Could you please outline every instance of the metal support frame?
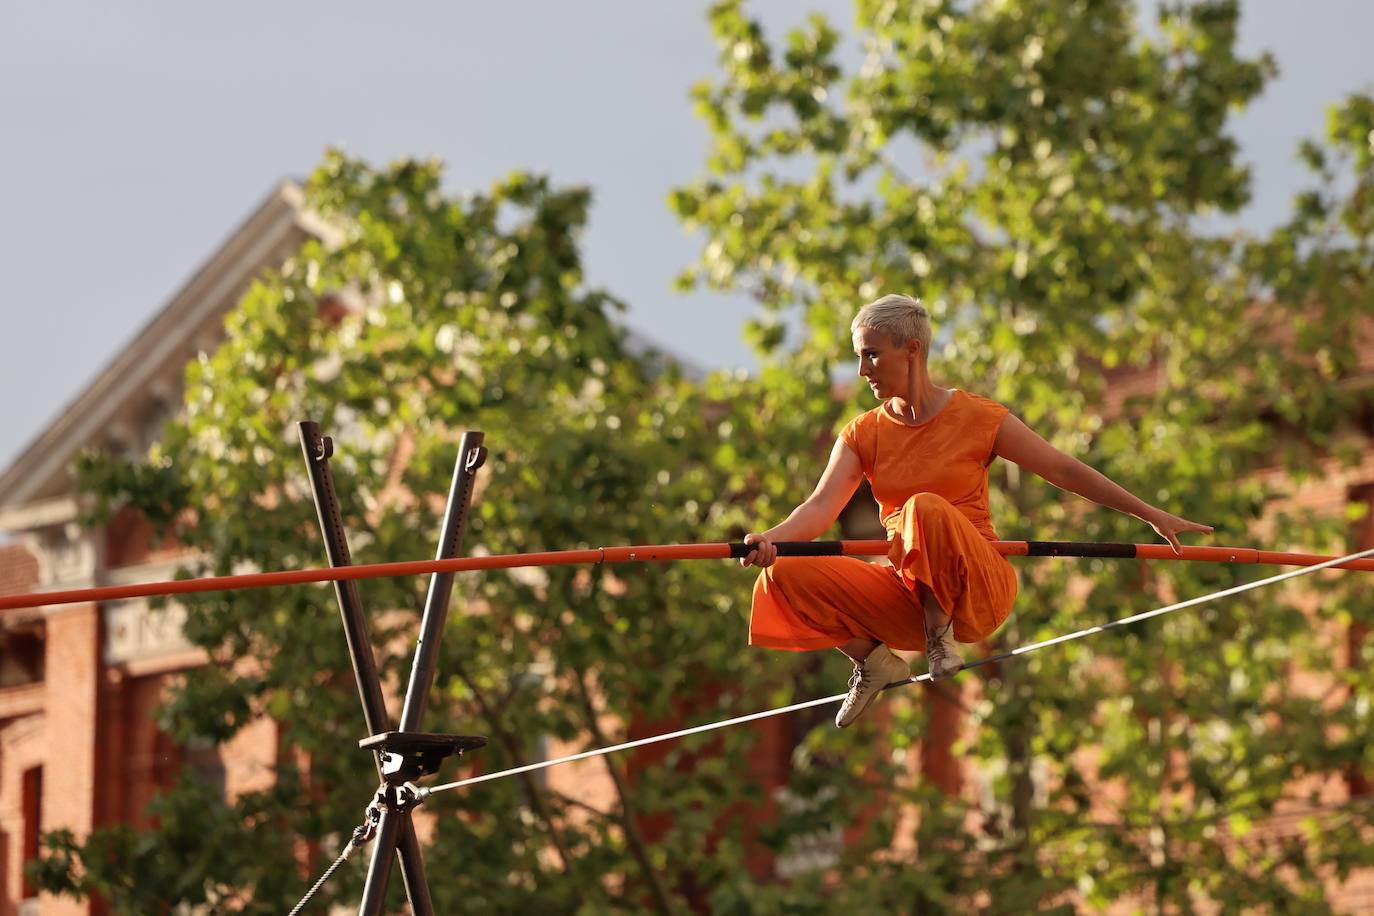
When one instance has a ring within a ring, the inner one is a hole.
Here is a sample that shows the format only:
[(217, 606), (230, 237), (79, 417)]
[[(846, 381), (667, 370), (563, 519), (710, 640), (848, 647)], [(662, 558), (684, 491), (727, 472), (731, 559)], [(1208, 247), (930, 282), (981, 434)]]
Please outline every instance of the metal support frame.
[[(355, 581), (335, 581), (335, 590), (369, 737), (359, 744), (372, 750), (384, 791), (378, 797), (383, 797), (398, 784), (397, 774), (417, 775), (434, 771), (443, 756), (483, 746), (485, 738), (417, 734), (437, 663), (438, 648), (450, 604), (454, 573), (432, 574), (398, 732), (391, 732), (375, 661)], [(415, 916), (433, 916), (434, 909), (411, 816), (412, 805), (389, 805), (384, 807), (377, 829), (359, 913), (374, 916), (381, 912), (394, 854), (399, 854), (407, 897)], [(316, 422), (301, 421), (298, 429), (329, 563), (336, 567), (352, 564), (328, 462), (333, 452), (332, 440), (322, 435)], [(463, 434), (448, 498), (436, 559), (456, 557), (466, 524), (476, 472), (485, 461), (484, 434), (476, 431)]]

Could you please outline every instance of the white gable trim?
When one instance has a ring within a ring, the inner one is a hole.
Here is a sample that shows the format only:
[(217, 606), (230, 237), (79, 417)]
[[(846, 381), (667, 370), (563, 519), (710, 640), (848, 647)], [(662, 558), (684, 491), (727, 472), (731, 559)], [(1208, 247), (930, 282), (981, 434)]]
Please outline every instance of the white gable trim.
[[(53, 497), (51, 490), (67, 472), (74, 455), (82, 448), (99, 442), (111, 431), (128, 424), (128, 415), (141, 409), (149, 398), (166, 397), (171, 386), (179, 398), (181, 372), (198, 351), (215, 347), (222, 338), (222, 316), (234, 307), (244, 287), (265, 268), (278, 266), (305, 238), (333, 235), (316, 216), (305, 209), (302, 190), (294, 183), (282, 182), (158, 314), (149, 321), (132, 340), (0, 476), (0, 517), (11, 523), (18, 520), (12, 511), (34, 500)], [(165, 376), (170, 373), (176, 379), (170, 386)]]

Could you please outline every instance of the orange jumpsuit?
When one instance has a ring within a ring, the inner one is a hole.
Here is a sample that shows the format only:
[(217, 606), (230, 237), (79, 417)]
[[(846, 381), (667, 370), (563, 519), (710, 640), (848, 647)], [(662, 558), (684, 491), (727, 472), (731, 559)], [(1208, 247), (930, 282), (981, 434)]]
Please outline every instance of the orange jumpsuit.
[(888, 565), (869, 563), (854, 557), (779, 558), (761, 573), (754, 587), (749, 643), (769, 648), (796, 651), (838, 647), (858, 636), (875, 639), (897, 650), (925, 650), (924, 617), (917, 583), (926, 585), (953, 620), (953, 635), (958, 642), (977, 642), (994, 632), (1008, 616), (1018, 590), (1014, 569), (988, 542), (998, 539), (988, 511), (988, 469), (998, 428), (1009, 410), (996, 402), (956, 389), (947, 405), (929, 421), (913, 427), (890, 412), (887, 402), (853, 419), (840, 436), (858, 456), (878, 504), (891, 544)]

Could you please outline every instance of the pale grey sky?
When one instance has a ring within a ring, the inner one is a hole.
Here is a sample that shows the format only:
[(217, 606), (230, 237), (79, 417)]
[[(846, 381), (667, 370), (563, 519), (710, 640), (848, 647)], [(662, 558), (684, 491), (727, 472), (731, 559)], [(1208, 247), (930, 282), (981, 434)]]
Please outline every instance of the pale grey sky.
[[(707, 138), (687, 99), (688, 86), (716, 69), (702, 2), (632, 0), (368, 3), (313, 0), (285, 3), (75, 2), (7, 3), (0, 33), (0, 270), (6, 291), (0, 312), (0, 467), (6, 466), (137, 332), (280, 178), (307, 174), (330, 143), (378, 162), (409, 154), (443, 157), (451, 189), (480, 188), (514, 168), (544, 169), (558, 182), (591, 185), (597, 198), (584, 248), (589, 278), (631, 304), (630, 325), (709, 368), (753, 364), (737, 333), (749, 307), (742, 299), (706, 294), (683, 298), (670, 290), (670, 280), (698, 251), (665, 207), (667, 191), (700, 172)], [(1325, 106), (1347, 92), (1373, 86), (1374, 3), (1363, 0), (1248, 0), (1242, 47), (1273, 50), (1283, 71), (1256, 106), (1236, 120), (1236, 133), (1255, 168), (1255, 200), (1243, 223), (1260, 231), (1282, 219), (1303, 175), (1292, 156), (1298, 139), (1321, 132)], [(852, 15), (849, 0), (768, 0), (754, 5), (776, 35), (815, 8), (847, 29)]]

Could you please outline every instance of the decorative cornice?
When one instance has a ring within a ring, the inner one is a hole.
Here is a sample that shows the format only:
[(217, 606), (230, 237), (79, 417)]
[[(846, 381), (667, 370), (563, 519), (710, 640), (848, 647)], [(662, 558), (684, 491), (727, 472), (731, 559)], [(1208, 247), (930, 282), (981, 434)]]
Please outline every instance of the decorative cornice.
[(172, 600), (160, 608), (154, 610), (147, 599), (136, 599), (129, 601), (105, 602), (102, 607), (105, 637), (103, 656), (106, 665), (119, 665), (172, 657), (195, 651), (196, 647), (187, 640), (183, 632), (187, 612), (184, 606)]
[(43, 712), (47, 689), (43, 680), (35, 683), (4, 688), (0, 688), (0, 722)]
[(78, 520), (80, 508), (77, 498), (73, 496), (64, 496), (12, 506), (0, 506), (0, 532), (23, 532), (40, 528), (67, 524)]
[(38, 589), (43, 591), (96, 586), (104, 565), (104, 553), (103, 532), (84, 529), (74, 521), (61, 525), (51, 525), (25, 531), (22, 541), (38, 563), (39, 577)]

